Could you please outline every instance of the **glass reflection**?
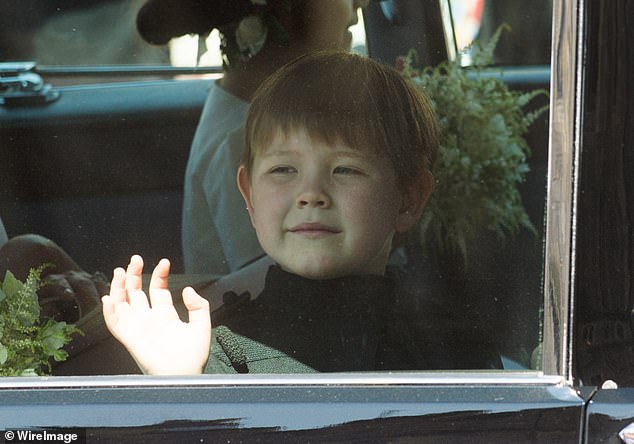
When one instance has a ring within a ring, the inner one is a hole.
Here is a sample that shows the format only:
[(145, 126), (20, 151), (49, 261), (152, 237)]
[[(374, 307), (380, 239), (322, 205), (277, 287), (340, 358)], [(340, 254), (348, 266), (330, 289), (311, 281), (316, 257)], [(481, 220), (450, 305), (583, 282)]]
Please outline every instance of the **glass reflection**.
[[(166, 254), (173, 259), (175, 274), (186, 271), (181, 259), (179, 234), (185, 166), (202, 104), (199, 99), (185, 125), (165, 124), (174, 121), (169, 101), (163, 105), (168, 115), (157, 115), (154, 123), (138, 125), (141, 114), (158, 111), (152, 108), (125, 117), (132, 123), (121, 126), (121, 114), (113, 109), (114, 118), (104, 117), (100, 124), (82, 122), (76, 127), (55, 125), (52, 130), (32, 120), (24, 127), (6, 125), (2, 131), (11, 142), (10, 151), (21, 164), (30, 163), (37, 174), (29, 178), (29, 185), (12, 170), (0, 203), (0, 212), (10, 236), (33, 232), (55, 239), (84, 270), (98, 270), (109, 275), (114, 266), (126, 264), (129, 255), (137, 251), (143, 254), (149, 266)], [(444, 251), (434, 242), (420, 239), (416, 232), (392, 257), (391, 264), (402, 286), (419, 301), (432, 299), (474, 318), (482, 318), (483, 334), (492, 336), (503, 358), (505, 368), (539, 368), (540, 312), (542, 301), (542, 239), (547, 167), (547, 117), (543, 116), (530, 127), (527, 137), (531, 150), (526, 178), (518, 185), (523, 205), (535, 230), (524, 229), (502, 241), (485, 226), (475, 231), (465, 250), (467, 257), (456, 251)], [(501, 77), (514, 89), (525, 91), (549, 87), (548, 67), (525, 72), (512, 69), (524, 65), (548, 65), (550, 50), (550, 30), (543, 23), (550, 23), (550, 7), (519, 2), (480, 1), (467, 4), (451, 1), (455, 27), (450, 31), (457, 36), (459, 48), (474, 37), (487, 39), (501, 22), (510, 23), (513, 31), (503, 34), (497, 49), (495, 63), (511, 69)], [(370, 41), (367, 50), (371, 56), (392, 65), (411, 48), (421, 46), (417, 68), (435, 64), (432, 55), (444, 51), (444, 38), (428, 22), (440, 23), (440, 13), (422, 2), (393, 0), (368, 4), (360, 18)], [(219, 276), (178, 276), (172, 285), (176, 288), (185, 283), (195, 283), (218, 307), (229, 288), (240, 294), (248, 289), (254, 297), (262, 284), (261, 275), (252, 285), (243, 273), (214, 285), (207, 285)], [(134, 63), (164, 62), (168, 46), (156, 47), (144, 44), (133, 53), (149, 55), (134, 57)], [(67, 308), (81, 315), (86, 329), (99, 328), (99, 311), (77, 305)], [(65, 65), (70, 62), (50, 50), (45, 58), (37, 51), (0, 58), (10, 60), (35, 54), (38, 63)], [(105, 64), (130, 62), (106, 57), (89, 41), (87, 63)], [(133, 168), (108, 161), (126, 152), (136, 152)], [(169, 234), (166, 249), (149, 238), (164, 230)], [(69, 42), (46, 37), (46, 45), (61, 45), (67, 54)], [(524, 27), (531, 27), (536, 36), (534, 40), (521, 39)], [(57, 19), (76, 20), (80, 12), (61, 14)], [(41, 172), (51, 171), (50, 164), (60, 168), (56, 178)], [(135, 230), (125, 241), (119, 238), (119, 233)], [(70, 361), (58, 371), (73, 373)], [(133, 221), (125, 220), (130, 211), (139, 212)], [(92, 180), (100, 173), (109, 177), (107, 181)], [(133, 86), (125, 100), (134, 103)], [(75, 193), (66, 193), (63, 184), (70, 184)], [(90, 345), (91, 333), (85, 338), (77, 340)], [(61, 28), (60, 21), (49, 23), (48, 27)], [(12, 119), (13, 111), (9, 110), (2, 118)], [(152, 149), (144, 147), (146, 140), (152, 140)], [(153, 160), (157, 153), (169, 160)], [(202, 38), (187, 37), (198, 45)], [(217, 46), (218, 41), (207, 40), (207, 45)], [(78, 114), (91, 112), (80, 107)], [(196, 47), (197, 56), (206, 56)], [(84, 100), (77, 94), (77, 104)]]

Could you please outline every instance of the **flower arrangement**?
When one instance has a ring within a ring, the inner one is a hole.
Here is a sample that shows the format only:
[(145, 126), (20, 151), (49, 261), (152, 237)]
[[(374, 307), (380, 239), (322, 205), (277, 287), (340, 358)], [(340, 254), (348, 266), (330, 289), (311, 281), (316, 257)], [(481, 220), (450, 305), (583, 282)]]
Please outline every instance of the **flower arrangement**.
[(467, 69), (462, 67), (459, 60), (446, 62), (420, 70), (413, 68), (417, 56), (414, 51), (397, 60), (397, 69), (410, 78), (429, 95), (439, 120), (441, 131), (441, 146), (434, 172), (435, 188), (420, 224), (420, 234), (423, 241), (433, 240), (441, 252), (449, 250), (462, 256), (466, 263), (468, 242), (482, 229), (492, 230), (502, 238), (515, 235), (523, 228), (534, 231), (521, 200), (518, 185), (524, 180), (529, 168), (527, 161), (531, 151), (524, 136), (532, 123), (548, 109), (547, 105), (527, 113), (523, 109), (537, 96), (549, 94), (544, 89), (527, 92), (511, 91), (499, 77), (483, 75), (483, 69), (492, 63), (494, 51), (502, 31), (509, 27), (502, 25), (486, 45), (476, 42), (466, 49), (472, 57), (473, 66)]
[(82, 333), (76, 327), (65, 322), (58, 322), (52, 319), (40, 320), (40, 310), (37, 291), (42, 285), (40, 278), (42, 268), (31, 269), (24, 283), (17, 279), (11, 272), (7, 271), (3, 282), (0, 282), (0, 376), (33, 376), (49, 374), (52, 370), (48, 359), (52, 358), (56, 361), (64, 361), (69, 354), (61, 348), (71, 340), (71, 335), (75, 333)]

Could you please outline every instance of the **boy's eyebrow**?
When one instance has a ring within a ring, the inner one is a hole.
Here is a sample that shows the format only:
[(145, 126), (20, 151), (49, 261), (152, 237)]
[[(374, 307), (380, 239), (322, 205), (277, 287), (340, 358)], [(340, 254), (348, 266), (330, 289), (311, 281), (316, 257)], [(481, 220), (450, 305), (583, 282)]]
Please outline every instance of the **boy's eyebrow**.
[(264, 157), (269, 157), (282, 156), (294, 154), (296, 154), (299, 152), (296, 150), (288, 150), (276, 149), (274, 150), (263, 150), (261, 154)]
[[(276, 149), (272, 150), (267, 150), (263, 151), (262, 156), (265, 157), (273, 157), (293, 155), (301, 154), (301, 150), (283, 149)], [(352, 149), (337, 149), (333, 151), (333, 154), (339, 155), (343, 155), (351, 157), (360, 158), (366, 158), (369, 154), (360, 150)]]

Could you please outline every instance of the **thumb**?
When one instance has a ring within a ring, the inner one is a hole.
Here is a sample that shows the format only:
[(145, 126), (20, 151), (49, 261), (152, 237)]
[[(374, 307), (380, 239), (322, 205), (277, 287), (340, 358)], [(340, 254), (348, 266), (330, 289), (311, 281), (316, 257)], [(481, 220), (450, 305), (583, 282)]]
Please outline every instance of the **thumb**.
[(205, 324), (209, 325), (209, 330), (211, 326), (210, 306), (208, 300), (202, 297), (191, 287), (187, 287), (183, 289), (182, 295), (184, 304), (188, 311), (189, 321), (191, 323), (199, 323), (205, 325)]

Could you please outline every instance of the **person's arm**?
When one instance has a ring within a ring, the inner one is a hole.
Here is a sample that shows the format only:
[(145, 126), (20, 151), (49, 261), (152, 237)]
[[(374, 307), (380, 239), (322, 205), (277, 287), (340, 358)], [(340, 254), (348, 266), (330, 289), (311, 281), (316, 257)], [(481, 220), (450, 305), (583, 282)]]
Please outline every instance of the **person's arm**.
[(53, 318), (59, 321), (74, 322), (97, 306), (100, 301), (100, 296), (108, 293), (108, 284), (107, 279), (103, 273), (98, 272), (91, 274), (83, 270), (61, 247), (51, 240), (40, 235), (32, 234), (22, 234), (11, 238), (4, 245), (0, 246), (0, 279), (4, 278), (6, 271), (10, 270), (17, 279), (23, 281), (27, 278), (30, 269), (41, 267), (41, 286), (37, 292), (42, 310), (40, 316)]
[(182, 293), (183, 301), (188, 311), (189, 322), (181, 321), (174, 307), (168, 285), (170, 262), (163, 258), (153, 270), (149, 288), (149, 302), (142, 288), (142, 278), (143, 262), (140, 256), (134, 255), (126, 269), (115, 268), (109, 294), (102, 298), (104, 319), (109, 330), (127, 349), (145, 374), (164, 375), (201, 374), (208, 360), (211, 337), (211, 325), (209, 303), (190, 287), (185, 288)]

